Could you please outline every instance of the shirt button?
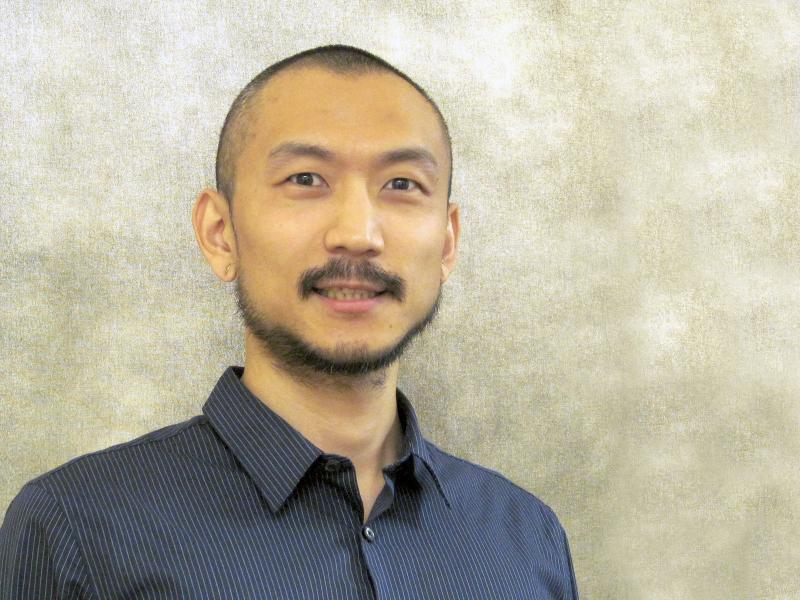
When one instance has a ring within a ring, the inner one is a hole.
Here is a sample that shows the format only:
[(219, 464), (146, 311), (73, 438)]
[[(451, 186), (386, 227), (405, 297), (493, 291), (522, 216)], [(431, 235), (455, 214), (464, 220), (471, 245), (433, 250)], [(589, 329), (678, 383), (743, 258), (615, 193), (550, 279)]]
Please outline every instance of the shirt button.
[(362, 529), (362, 533), (365, 539), (370, 542), (374, 541), (375, 537), (375, 532), (370, 527), (366, 526), (365, 525)]

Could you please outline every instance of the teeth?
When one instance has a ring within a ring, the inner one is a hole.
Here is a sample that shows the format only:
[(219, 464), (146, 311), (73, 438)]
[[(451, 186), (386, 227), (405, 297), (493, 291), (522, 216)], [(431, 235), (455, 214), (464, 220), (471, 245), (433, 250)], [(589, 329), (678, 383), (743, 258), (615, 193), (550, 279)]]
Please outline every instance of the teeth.
[(331, 288), (327, 289), (319, 290), (319, 293), (329, 298), (339, 300), (362, 300), (372, 298), (378, 295), (379, 293), (365, 290), (357, 290), (345, 288)]

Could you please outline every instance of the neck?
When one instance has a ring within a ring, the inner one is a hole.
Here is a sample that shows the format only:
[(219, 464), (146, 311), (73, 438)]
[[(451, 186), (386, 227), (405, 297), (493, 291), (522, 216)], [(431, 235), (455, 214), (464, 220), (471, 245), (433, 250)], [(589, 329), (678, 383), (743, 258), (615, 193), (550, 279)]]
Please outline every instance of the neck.
[(399, 368), (397, 362), (380, 371), (360, 376), (335, 376), (320, 374), (299, 376), (280, 367), (248, 333), (245, 342), (245, 361), (242, 382), (251, 392), (310, 441), (326, 453), (349, 457), (357, 471), (368, 477), (382, 477), (380, 472), (383, 467), (396, 461), (399, 456), (402, 434), (396, 406), (396, 385)]

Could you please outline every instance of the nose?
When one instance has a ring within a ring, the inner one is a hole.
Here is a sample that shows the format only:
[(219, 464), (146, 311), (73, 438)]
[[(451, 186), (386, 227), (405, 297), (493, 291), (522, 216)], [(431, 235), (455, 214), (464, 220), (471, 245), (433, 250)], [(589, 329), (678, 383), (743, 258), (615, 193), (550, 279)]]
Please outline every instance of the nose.
[(353, 182), (340, 187), (331, 199), (332, 205), (332, 215), (330, 224), (325, 234), (324, 242), (327, 250), (334, 254), (346, 254), (371, 258), (383, 252), (384, 245), (378, 211), (365, 184)]

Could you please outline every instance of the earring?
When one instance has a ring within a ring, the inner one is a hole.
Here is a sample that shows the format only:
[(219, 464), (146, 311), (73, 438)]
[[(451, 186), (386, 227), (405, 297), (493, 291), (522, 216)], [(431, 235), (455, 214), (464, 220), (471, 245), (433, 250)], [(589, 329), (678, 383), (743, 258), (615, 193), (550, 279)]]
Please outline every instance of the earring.
[(228, 275), (229, 271), (233, 266), (232, 264), (228, 264), (225, 268), (225, 275)]

